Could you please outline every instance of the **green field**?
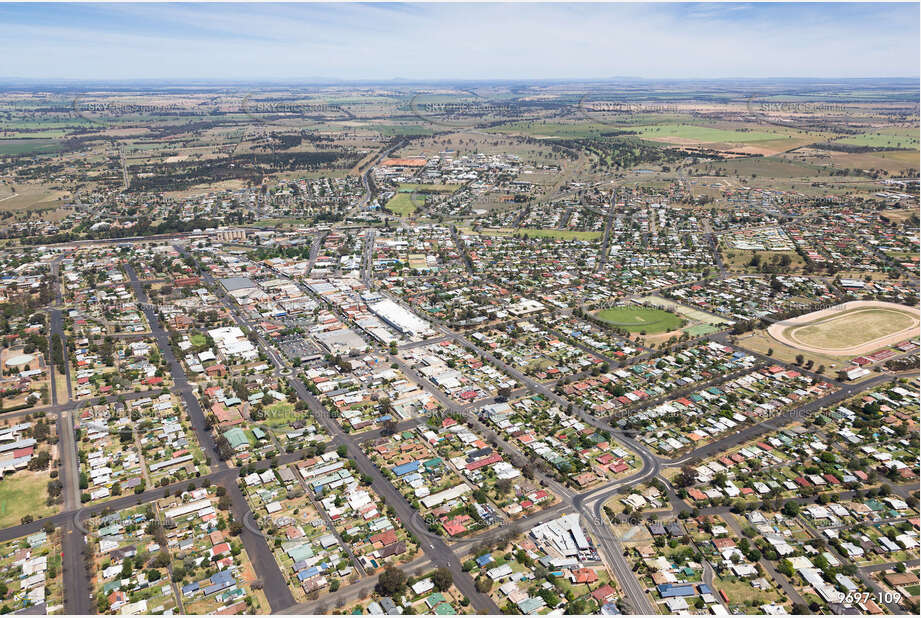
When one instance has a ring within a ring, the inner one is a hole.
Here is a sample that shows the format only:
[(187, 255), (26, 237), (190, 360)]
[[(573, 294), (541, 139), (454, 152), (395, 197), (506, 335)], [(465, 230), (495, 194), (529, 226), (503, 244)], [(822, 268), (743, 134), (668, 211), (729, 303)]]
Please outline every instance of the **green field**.
[(0, 155), (14, 155), (37, 154), (43, 154), (59, 152), (63, 148), (63, 144), (60, 140), (50, 139), (4, 139), (0, 141)]
[(21, 471), (0, 480), (0, 527), (7, 527), (20, 524), (21, 518), (27, 514), (39, 519), (55, 513), (57, 507), (46, 505), (48, 475), (29, 471)]
[(429, 194), (447, 194), (454, 193), (460, 185), (421, 184), (416, 183), (400, 183), (396, 194), (385, 205), (386, 209), (395, 214), (402, 217), (410, 215), (424, 204), (425, 196)]
[(629, 127), (640, 135), (649, 138), (660, 138), (673, 137), (707, 143), (745, 143), (766, 141), (780, 139), (788, 136), (776, 133), (752, 131), (728, 130), (690, 125), (665, 125), (656, 125)]
[(423, 197), (418, 195), (414, 198), (412, 193), (405, 193), (399, 192), (390, 199), (385, 206), (387, 210), (401, 217), (410, 215), (417, 209), (416, 202), (420, 205), (425, 201)]
[(837, 140), (837, 143), (841, 143), (878, 148), (896, 148), (919, 149), (919, 141), (918, 132), (915, 130), (892, 128), (891, 129), (864, 133)]
[(207, 344), (207, 339), (204, 334), (198, 333), (190, 335), (189, 339), (193, 346), (199, 347), (203, 346)]
[(648, 334), (654, 334), (676, 330), (682, 327), (684, 322), (679, 316), (663, 310), (639, 306), (626, 305), (602, 310), (596, 315), (599, 319), (607, 323), (630, 332), (644, 332)]

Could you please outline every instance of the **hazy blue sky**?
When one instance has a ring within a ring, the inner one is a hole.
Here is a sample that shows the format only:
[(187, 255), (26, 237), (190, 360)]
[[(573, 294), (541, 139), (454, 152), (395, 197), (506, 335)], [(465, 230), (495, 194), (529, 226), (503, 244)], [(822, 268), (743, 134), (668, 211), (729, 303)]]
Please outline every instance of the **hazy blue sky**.
[(141, 78), (242, 79), (285, 79), (308, 78), (361, 79), (600, 78), (620, 76), (659, 78), (782, 77), (917, 77), (919, 73), (919, 4), (754, 4), (559, 5), (555, 4), (191, 4), (0, 5), (0, 77), (123, 79)]

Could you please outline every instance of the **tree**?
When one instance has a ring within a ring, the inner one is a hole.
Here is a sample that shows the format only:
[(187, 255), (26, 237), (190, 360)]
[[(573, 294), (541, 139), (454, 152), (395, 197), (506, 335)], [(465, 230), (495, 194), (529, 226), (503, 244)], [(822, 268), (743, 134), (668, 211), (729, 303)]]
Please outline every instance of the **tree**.
[(156, 568), (166, 568), (170, 562), (170, 558), (169, 553), (165, 550), (161, 551), (152, 562), (152, 566)]
[(401, 590), (405, 584), (406, 580), (406, 574), (400, 569), (393, 566), (389, 566), (380, 574), (377, 585), (374, 587), (378, 593), (384, 596), (392, 596)]
[(443, 567), (436, 570), (432, 578), (433, 583), (438, 590), (442, 592), (447, 591), (453, 583), (453, 577), (449, 569)]

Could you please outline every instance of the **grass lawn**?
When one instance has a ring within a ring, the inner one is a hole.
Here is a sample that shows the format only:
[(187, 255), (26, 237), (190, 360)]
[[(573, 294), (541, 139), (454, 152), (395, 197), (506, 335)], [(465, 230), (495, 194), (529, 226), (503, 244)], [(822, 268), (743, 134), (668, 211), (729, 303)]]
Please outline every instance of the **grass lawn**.
[(59, 404), (66, 403), (69, 401), (67, 389), (67, 377), (61, 372), (56, 371), (54, 375), (57, 400)]
[(638, 306), (621, 306), (602, 310), (596, 316), (603, 321), (617, 327), (622, 328), (630, 332), (643, 332), (650, 334), (672, 331), (682, 327), (684, 322), (679, 316), (663, 310)]
[(284, 421), (295, 420), (295, 406), (292, 404), (283, 402), (279, 402), (265, 407), (264, 411), (266, 415), (266, 421), (269, 422), (280, 419)]
[(20, 524), (21, 518), (28, 514), (38, 519), (52, 515), (58, 510), (55, 506), (46, 506), (48, 475), (43, 472), (34, 472), (23, 470), (3, 479), (0, 483), (0, 527), (7, 527)]
[(750, 607), (773, 602), (784, 604), (788, 600), (778, 593), (776, 588), (772, 588), (768, 591), (757, 590), (747, 581), (731, 576), (719, 577), (714, 579), (714, 584), (718, 590), (723, 590), (729, 598), (730, 606), (742, 606), (747, 603)]
[(890, 251), (886, 252), (888, 256), (901, 261), (911, 261), (917, 259), (917, 254), (913, 252), (909, 251)]
[(784, 334), (792, 340), (804, 345), (831, 350), (842, 349), (862, 344), (911, 327), (917, 321), (907, 313), (892, 309), (861, 308), (835, 315), (815, 322), (789, 327)]
[(386, 203), (385, 208), (391, 212), (399, 216), (407, 216), (413, 213), (417, 209), (416, 202), (423, 203), (424, 197), (420, 196), (413, 198), (411, 193), (407, 193), (399, 192)]
[(532, 371), (543, 370), (553, 365), (553, 363), (550, 359), (544, 358), (539, 358), (531, 361), (525, 368), (525, 372)]
[(308, 419), (310, 414), (306, 410), (302, 411), (297, 411), (294, 405), (289, 403), (281, 402), (265, 407), (266, 419), (258, 424), (264, 429), (282, 431), (286, 431), (290, 430), (290, 425), (296, 421)]
[(311, 225), (315, 224), (315, 220), (302, 218), (275, 218), (271, 219), (260, 220), (260, 224), (277, 226), (280, 227), (289, 227)]
[(190, 336), (189, 339), (193, 346), (199, 347), (207, 344), (207, 338), (203, 334), (197, 333)]

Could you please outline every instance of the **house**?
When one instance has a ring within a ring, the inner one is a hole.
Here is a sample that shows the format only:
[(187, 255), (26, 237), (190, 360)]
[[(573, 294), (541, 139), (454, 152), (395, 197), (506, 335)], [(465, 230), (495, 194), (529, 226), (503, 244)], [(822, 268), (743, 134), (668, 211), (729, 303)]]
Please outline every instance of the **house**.
[(657, 585), (657, 590), (662, 598), (665, 599), (676, 597), (683, 597), (696, 596), (696, 591), (693, 584), (680, 584), (666, 583)]
[(250, 442), (245, 433), (241, 428), (235, 427), (222, 434), (235, 452), (240, 452), (248, 450), (250, 446)]
[(587, 568), (578, 568), (570, 571), (570, 581), (574, 584), (590, 584), (595, 582), (598, 578), (596, 573), (593, 569)]
[(606, 584), (591, 592), (591, 596), (600, 604), (602, 604), (613, 600), (616, 594), (615, 590), (608, 584)]

